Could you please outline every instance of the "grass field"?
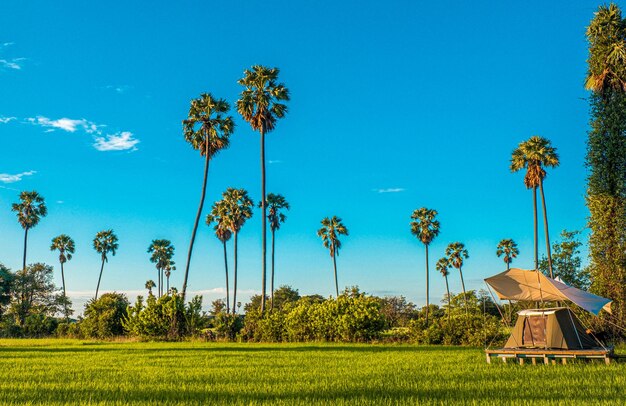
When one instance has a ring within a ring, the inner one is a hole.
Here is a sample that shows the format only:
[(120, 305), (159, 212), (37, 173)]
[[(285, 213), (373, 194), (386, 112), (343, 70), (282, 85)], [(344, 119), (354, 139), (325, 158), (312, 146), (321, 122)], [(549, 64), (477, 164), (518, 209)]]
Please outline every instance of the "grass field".
[(601, 363), (566, 365), (487, 365), (481, 349), (395, 345), (265, 344), (162, 343), (101, 343), (72, 340), (0, 340), (0, 405), (113, 404), (117, 405), (216, 404), (447, 404), (456, 403), (479, 404), (602, 404), (613, 405), (626, 403), (626, 364), (605, 365)]

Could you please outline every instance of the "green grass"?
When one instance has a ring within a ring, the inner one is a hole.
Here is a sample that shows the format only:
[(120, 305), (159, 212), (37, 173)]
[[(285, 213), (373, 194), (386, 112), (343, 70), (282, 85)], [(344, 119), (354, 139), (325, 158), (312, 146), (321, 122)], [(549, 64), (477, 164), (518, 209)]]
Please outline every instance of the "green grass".
[(529, 404), (624, 404), (626, 400), (626, 364), (595, 363), (567, 365), (518, 365), (495, 363), (487, 366), (482, 349), (396, 345), (285, 344), (143, 343), (102, 343), (74, 340), (0, 340), (0, 404), (60, 405), (65, 404), (163, 405), (168, 404), (389, 404)]

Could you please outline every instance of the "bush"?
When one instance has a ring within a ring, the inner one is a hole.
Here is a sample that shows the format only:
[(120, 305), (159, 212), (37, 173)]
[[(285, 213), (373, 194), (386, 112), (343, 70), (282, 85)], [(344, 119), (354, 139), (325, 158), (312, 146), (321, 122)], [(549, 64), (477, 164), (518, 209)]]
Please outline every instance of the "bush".
[(49, 317), (43, 314), (32, 314), (26, 317), (23, 330), (25, 336), (35, 338), (39, 338), (49, 336), (53, 334), (57, 328), (58, 322), (57, 318)]
[(80, 323), (80, 329), (83, 336), (94, 338), (108, 338), (116, 336), (120, 336), (124, 334), (124, 329), (121, 321), (127, 316), (127, 309), (129, 305), (127, 297), (123, 294), (113, 292), (104, 294), (96, 300), (92, 300), (87, 303), (85, 307), (84, 318)]

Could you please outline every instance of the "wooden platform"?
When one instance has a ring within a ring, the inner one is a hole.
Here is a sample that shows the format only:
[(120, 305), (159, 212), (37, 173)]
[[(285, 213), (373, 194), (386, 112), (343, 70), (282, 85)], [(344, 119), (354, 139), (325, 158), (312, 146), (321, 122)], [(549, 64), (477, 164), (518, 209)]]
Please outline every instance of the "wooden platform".
[(612, 359), (616, 358), (612, 347), (606, 349), (602, 348), (581, 350), (534, 349), (516, 348), (489, 349), (485, 350), (487, 363), (491, 363), (492, 358), (499, 358), (505, 363), (510, 360), (523, 365), (527, 359), (534, 365), (538, 362), (546, 364), (556, 364), (559, 360), (562, 364), (566, 364), (568, 359), (604, 360), (605, 364), (610, 364)]

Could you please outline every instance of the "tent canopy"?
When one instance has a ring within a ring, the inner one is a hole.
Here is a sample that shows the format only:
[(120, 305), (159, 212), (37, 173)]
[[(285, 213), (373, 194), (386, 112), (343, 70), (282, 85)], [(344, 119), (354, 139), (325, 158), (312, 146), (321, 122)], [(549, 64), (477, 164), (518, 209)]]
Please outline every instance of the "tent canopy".
[(590, 293), (567, 285), (563, 283), (548, 277), (539, 272), (513, 268), (509, 270), (485, 279), (486, 283), (493, 288), (500, 299), (520, 301), (562, 301), (569, 300), (589, 312), (598, 315), (603, 308), (610, 313), (610, 306), (611, 300)]

